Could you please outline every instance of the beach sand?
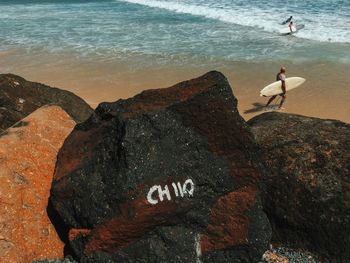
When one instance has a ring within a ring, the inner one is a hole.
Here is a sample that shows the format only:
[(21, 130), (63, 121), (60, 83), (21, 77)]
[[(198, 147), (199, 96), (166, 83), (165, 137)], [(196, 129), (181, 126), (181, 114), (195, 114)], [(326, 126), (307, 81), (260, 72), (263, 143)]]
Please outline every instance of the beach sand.
[[(238, 100), (238, 108), (243, 118), (247, 120), (265, 111), (264, 106), (269, 98), (259, 97), (259, 91), (265, 86), (274, 81), (281, 65), (287, 66), (287, 77), (298, 76), (306, 78), (306, 82), (300, 87), (287, 93), (287, 98), (282, 112), (298, 114), (322, 118), (336, 119), (350, 123), (350, 65), (319, 62), (307, 63), (294, 63), (286, 61), (276, 62), (234, 62), (226, 60), (218, 61), (212, 61), (205, 59), (200, 59), (182, 62), (180, 58), (174, 58), (174, 64), (164, 63), (152, 63), (152, 57), (132, 57), (128, 59), (111, 58), (102, 62), (97, 59), (78, 59), (73, 55), (68, 54), (62, 55), (42, 54), (38, 55), (26, 54), (17, 50), (0, 54), (2, 65), (0, 69), (1, 73), (13, 73), (32, 81), (40, 82), (50, 86), (65, 89), (73, 92), (87, 101), (92, 107), (96, 107), (100, 102), (109, 101), (114, 101), (131, 97), (146, 89), (169, 87), (181, 81), (197, 77), (211, 70), (217, 70), (221, 72), (227, 77)], [(279, 97), (274, 104), (278, 105)]]

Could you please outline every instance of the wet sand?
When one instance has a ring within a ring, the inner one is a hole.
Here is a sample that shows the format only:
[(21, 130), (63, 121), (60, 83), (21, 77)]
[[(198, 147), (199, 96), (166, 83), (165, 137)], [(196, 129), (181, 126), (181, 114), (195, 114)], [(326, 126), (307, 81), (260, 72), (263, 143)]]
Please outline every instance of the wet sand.
[[(336, 119), (350, 123), (350, 65), (334, 64), (321, 62), (315, 63), (294, 63), (286, 61), (276, 62), (262, 62), (256, 63), (250, 62), (212, 61), (205, 59), (199, 59), (195, 61), (183, 62), (178, 57), (172, 65), (168, 62), (160, 63), (152, 63), (152, 57), (133, 57), (126, 59), (111, 58), (104, 61), (95, 60), (91, 58), (87, 59), (76, 59), (75, 55), (27, 54), (20, 51), (16, 50), (0, 53), (0, 72), (17, 74), (29, 80), (68, 90), (73, 92), (84, 99), (93, 107), (104, 101), (115, 101), (119, 99), (131, 97), (145, 89), (169, 87), (181, 81), (197, 77), (211, 70), (219, 70), (227, 77), (238, 100), (238, 107), (241, 115), (247, 120), (258, 114), (262, 113), (268, 98), (260, 97), (259, 92), (264, 86), (274, 81), (280, 66), (284, 64), (287, 68), (287, 77), (298, 76), (306, 78), (306, 82), (300, 87), (287, 93), (287, 99), (282, 112), (293, 113), (322, 118)], [(276, 99), (275, 106), (279, 100)]]

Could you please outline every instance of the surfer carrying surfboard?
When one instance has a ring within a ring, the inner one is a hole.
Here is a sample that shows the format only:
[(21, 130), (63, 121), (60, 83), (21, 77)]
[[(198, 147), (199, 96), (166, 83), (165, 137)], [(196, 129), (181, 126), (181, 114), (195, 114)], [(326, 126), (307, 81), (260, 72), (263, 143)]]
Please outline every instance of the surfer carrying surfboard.
[(267, 108), (269, 105), (278, 95), (282, 97), (282, 99), (279, 106), (279, 110), (281, 108), (286, 98), (286, 82), (285, 84), (286, 77), (285, 72), (286, 74), (286, 69), (285, 67), (281, 67), (280, 71), (277, 75), (276, 77), (276, 81), (281, 81), (281, 85), (282, 93), (281, 93), (277, 95), (273, 95), (268, 101), (266, 105)]

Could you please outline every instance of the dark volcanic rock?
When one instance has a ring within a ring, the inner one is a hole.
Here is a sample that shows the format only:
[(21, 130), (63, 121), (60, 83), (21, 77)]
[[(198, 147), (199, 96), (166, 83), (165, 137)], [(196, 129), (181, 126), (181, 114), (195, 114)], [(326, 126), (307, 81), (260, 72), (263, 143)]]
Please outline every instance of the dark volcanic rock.
[(258, 262), (270, 239), (270, 226), (261, 206), (257, 185), (260, 179), (260, 174), (254, 164), (256, 146), (247, 126), (236, 110), (237, 102), (225, 77), (219, 72), (211, 72), (199, 78), (180, 83), (167, 89), (147, 90), (131, 99), (101, 104), (89, 120), (76, 126), (59, 153), (51, 194), (53, 205), (70, 229), (69, 236), (73, 249), (82, 262)]
[(78, 123), (86, 120), (91, 115), (93, 111), (89, 105), (80, 98), (71, 92), (62, 90), (37, 83), (28, 81), (18, 76), (11, 74), (0, 74), (0, 132), (5, 130), (37, 109), (46, 104), (53, 104), (61, 107)]
[(266, 178), (266, 192), (264, 196), (264, 207), (274, 225), (274, 240), (279, 241), (288, 241), (300, 245), (305, 245), (323, 254), (327, 251), (332, 262), (350, 262), (350, 125), (334, 120), (325, 120), (288, 114), (274, 113), (261, 114), (249, 121), (257, 141), (261, 147), (265, 165), (269, 169)]

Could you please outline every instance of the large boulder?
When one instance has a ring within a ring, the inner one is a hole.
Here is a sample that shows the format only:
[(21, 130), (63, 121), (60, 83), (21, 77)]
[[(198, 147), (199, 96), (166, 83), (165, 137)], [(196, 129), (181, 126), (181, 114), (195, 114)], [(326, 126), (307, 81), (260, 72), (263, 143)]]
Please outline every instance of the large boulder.
[(75, 123), (66, 112), (57, 106), (46, 106), (37, 110), (0, 135), (0, 253), (0, 262), (30, 262), (35, 259), (56, 258), (63, 258), (64, 246), (48, 216), (48, 199), (58, 151), (64, 140), (74, 127)]
[(289, 242), (298, 246), (306, 246), (322, 254), (327, 253), (332, 262), (350, 262), (350, 125), (336, 120), (325, 120), (295, 115), (272, 112), (263, 114), (251, 119), (249, 123), (257, 141), (261, 148), (263, 160), (268, 171), (265, 178), (266, 190), (264, 197), (264, 207), (274, 227), (274, 241)]
[(54, 88), (38, 83), (28, 81), (18, 76), (11, 74), (0, 74), (0, 133), (5, 130), (37, 109), (44, 105), (51, 104), (57, 105), (64, 109), (77, 123), (84, 121), (91, 115), (93, 111), (87, 103), (71, 92)]
[(249, 130), (237, 110), (237, 102), (226, 78), (220, 72), (210, 72), (199, 78), (183, 82), (166, 89), (147, 90), (132, 98), (111, 103), (102, 103), (89, 120), (77, 126), (67, 139), (59, 154), (50, 197), (56, 209), (70, 229), (69, 233), (70, 243), (81, 262), (258, 262), (270, 239), (270, 226), (261, 206), (258, 187), (260, 173), (254, 165), (256, 146)]

